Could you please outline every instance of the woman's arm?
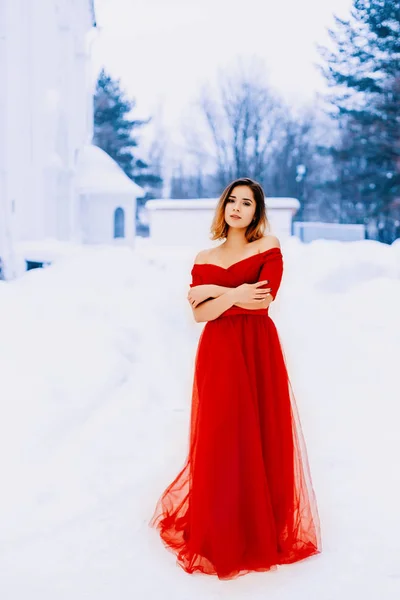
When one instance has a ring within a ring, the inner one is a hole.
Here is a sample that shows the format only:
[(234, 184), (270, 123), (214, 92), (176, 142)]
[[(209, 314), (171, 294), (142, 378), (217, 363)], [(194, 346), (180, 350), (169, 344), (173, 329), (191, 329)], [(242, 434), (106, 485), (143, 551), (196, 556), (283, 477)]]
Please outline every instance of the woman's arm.
[(266, 280), (262, 280), (253, 284), (242, 284), (235, 288), (228, 289), (228, 291), (217, 298), (204, 302), (200, 305), (195, 306), (193, 301), (192, 308), (196, 322), (200, 322), (213, 320), (217, 318), (224, 312), (236, 304), (240, 304), (254, 306), (258, 308), (266, 306), (264, 302), (268, 294), (268, 290), (260, 287), (266, 284)]
[(255, 303), (235, 303), (235, 306), (251, 310), (259, 310), (263, 309), (268, 308), (272, 301), (273, 301), (273, 297), (270, 293), (265, 299), (261, 301), (256, 305), (253, 304)]
[(213, 284), (209, 284), (210, 290), (210, 297), (215, 298), (216, 298), (227, 292), (232, 289), (236, 289), (234, 288), (229, 287)]
[[(256, 305), (253, 303), (235, 302), (234, 305), (243, 308), (251, 310), (258, 310), (267, 308), (273, 300), (273, 297), (270, 293), (264, 300), (260, 302)], [(214, 285), (210, 285), (211, 290), (210, 297), (214, 298), (219, 296), (234, 288), (230, 288), (222, 286)], [(271, 292), (271, 288), (265, 288), (270, 292)]]
[[(192, 293), (195, 288), (198, 295), (198, 299), (197, 306), (206, 301), (210, 301), (212, 299), (217, 298), (231, 290), (236, 288), (227, 287), (214, 284), (202, 284), (190, 289)], [(247, 303), (235, 302), (235, 306), (252, 310), (258, 310), (267, 308), (274, 298), (269, 294), (262, 302), (255, 306), (254, 303)], [(266, 289), (270, 292), (271, 288)]]
[(216, 298), (203, 303), (192, 309), (194, 316), (196, 322), (210, 321), (218, 318), (221, 314), (234, 305), (235, 299), (236, 288), (228, 288), (228, 291)]
[[(238, 304), (238, 306), (252, 310), (256, 310), (259, 308), (268, 308), (275, 298), (280, 285), (283, 271), (282, 255), (280, 251), (267, 254), (259, 275), (258, 281), (264, 280), (268, 282), (268, 287), (264, 287), (261, 289), (267, 289), (269, 293), (255, 308), (253, 304)], [(267, 247), (263, 246), (261, 251), (266, 251), (274, 248), (280, 250), (281, 246), (279, 240), (276, 236), (270, 235), (265, 239), (268, 239)]]
[(191, 288), (192, 292), (195, 289), (199, 296), (204, 300), (212, 298), (216, 298), (220, 296), (228, 291), (233, 288), (218, 285), (214, 284), (201, 284)]
[(193, 308), (197, 308), (201, 304), (215, 298), (219, 297), (233, 288), (230, 288), (222, 286), (218, 286), (213, 284), (199, 284), (197, 285), (191, 285), (189, 289), (187, 297), (189, 302)]

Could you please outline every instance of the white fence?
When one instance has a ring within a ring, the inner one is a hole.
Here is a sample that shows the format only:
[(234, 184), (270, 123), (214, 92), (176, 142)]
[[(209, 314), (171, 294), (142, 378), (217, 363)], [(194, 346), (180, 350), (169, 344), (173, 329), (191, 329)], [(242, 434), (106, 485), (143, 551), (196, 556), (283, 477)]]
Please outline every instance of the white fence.
[(318, 239), (323, 239), (343, 241), (356, 241), (365, 239), (365, 226), (362, 224), (345, 224), (335, 223), (313, 222), (293, 222), (293, 234), (298, 237), (301, 241), (306, 243)]

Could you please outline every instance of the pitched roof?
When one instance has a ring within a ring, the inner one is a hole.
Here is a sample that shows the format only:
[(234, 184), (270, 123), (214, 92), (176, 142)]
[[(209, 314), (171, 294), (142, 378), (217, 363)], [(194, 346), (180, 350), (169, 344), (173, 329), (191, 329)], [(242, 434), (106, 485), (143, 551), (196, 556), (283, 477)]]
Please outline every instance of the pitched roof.
[(77, 192), (86, 194), (95, 193), (129, 194), (133, 197), (143, 197), (145, 194), (145, 190), (130, 179), (116, 162), (103, 149), (91, 144), (83, 147), (79, 153), (77, 164), (76, 178)]

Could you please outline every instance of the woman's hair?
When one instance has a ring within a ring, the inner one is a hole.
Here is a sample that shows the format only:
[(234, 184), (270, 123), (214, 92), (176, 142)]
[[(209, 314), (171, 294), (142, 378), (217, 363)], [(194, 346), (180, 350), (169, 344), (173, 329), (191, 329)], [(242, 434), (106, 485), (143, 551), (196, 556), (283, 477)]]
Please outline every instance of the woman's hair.
[(245, 233), (247, 241), (251, 242), (263, 237), (265, 230), (269, 230), (269, 224), (266, 212), (264, 191), (259, 183), (249, 178), (239, 178), (230, 183), (224, 190), (218, 202), (211, 226), (211, 239), (214, 240), (226, 239), (229, 227), (225, 220), (225, 207), (229, 197), (235, 187), (242, 185), (246, 185), (252, 190), (256, 204), (256, 208), (254, 216), (255, 220), (250, 223)]

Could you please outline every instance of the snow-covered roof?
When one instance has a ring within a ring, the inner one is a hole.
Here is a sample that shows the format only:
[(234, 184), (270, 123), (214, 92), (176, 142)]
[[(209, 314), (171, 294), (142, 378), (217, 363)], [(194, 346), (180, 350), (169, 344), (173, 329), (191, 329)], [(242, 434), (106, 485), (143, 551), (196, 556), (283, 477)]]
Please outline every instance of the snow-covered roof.
[(85, 145), (79, 153), (77, 164), (77, 181), (76, 183), (78, 192), (82, 194), (100, 194), (104, 193), (121, 194), (128, 194), (134, 197), (141, 197), (145, 195), (145, 190), (130, 179), (115, 161), (104, 151), (100, 148), (94, 145)]

